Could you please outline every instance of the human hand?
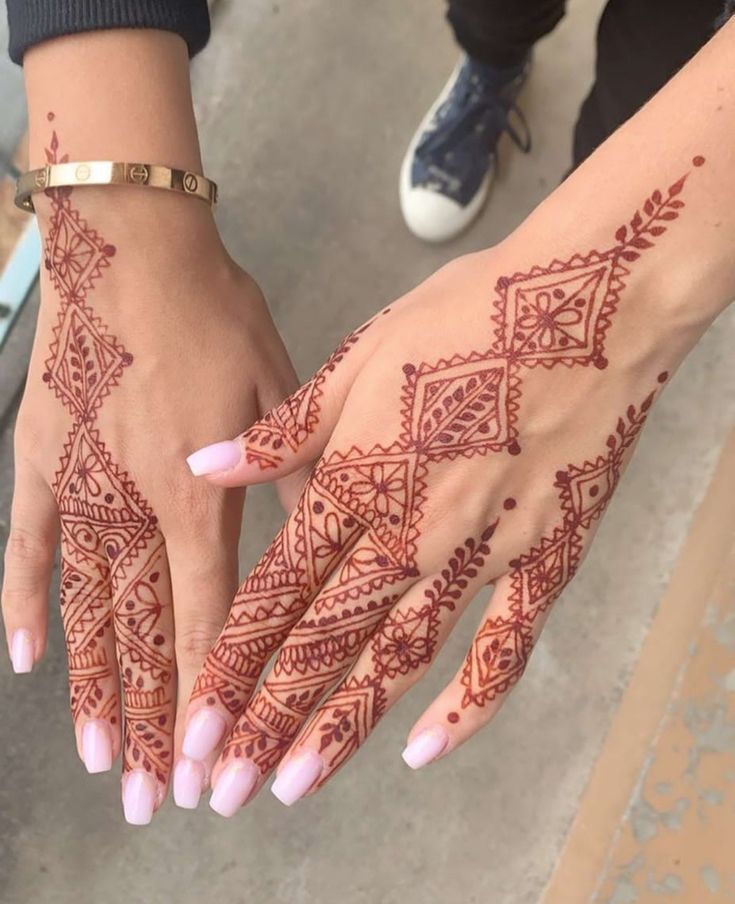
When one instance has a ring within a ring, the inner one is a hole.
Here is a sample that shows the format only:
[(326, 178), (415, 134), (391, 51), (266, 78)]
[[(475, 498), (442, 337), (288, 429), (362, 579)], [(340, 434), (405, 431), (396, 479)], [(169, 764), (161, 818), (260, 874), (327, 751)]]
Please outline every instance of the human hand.
[[(280, 768), (272, 790), (287, 805), (320, 786), (361, 746), (381, 716), (425, 672), (465, 607), (486, 582), (495, 588), (465, 663), (411, 731), (404, 757), (413, 768), (447, 754), (489, 721), (521, 675), (554, 600), (576, 572), (621, 475), (657, 391), (699, 335), (706, 317), (654, 285), (651, 265), (683, 209), (684, 177), (645, 198), (625, 225), (603, 232), (577, 233), (555, 235), (551, 254), (547, 230), (522, 229), (498, 248), (455, 261), (348, 338), (313, 380), (238, 439), (194, 454), (195, 472), (224, 487), (279, 477), (319, 457), (319, 461), (294, 512), (236, 596), (228, 621), (196, 682), (183, 749), (193, 758), (209, 756), (225, 741), (213, 773), (212, 807), (227, 816), (252, 797), (275, 766)], [(281, 648), (260, 689), (252, 694), (271, 653)]]
[[(181, 740), (175, 728), (177, 707), (185, 706), (198, 669), (219, 632), (238, 581), (237, 549), (244, 493), (194, 482), (182, 459), (192, 447), (252, 421), (283, 398), (295, 386), (295, 376), (256, 283), (230, 260), (221, 244), (208, 208), (196, 200), (146, 190), (60, 189), (35, 198), (45, 247), (41, 281), (41, 306), (27, 385), (15, 428), (16, 476), (2, 597), (9, 648), (16, 671), (27, 672), (42, 658), (46, 642), (48, 593), (59, 529), (61, 537), (61, 606), (68, 650), (71, 703), (78, 751), (90, 772), (104, 771), (123, 749), (123, 798), (127, 820), (145, 824), (162, 801)], [(182, 761), (184, 804), (194, 784), (204, 784), (203, 766)], [(61, 160), (63, 152), (54, 131), (48, 149), (49, 161)]]

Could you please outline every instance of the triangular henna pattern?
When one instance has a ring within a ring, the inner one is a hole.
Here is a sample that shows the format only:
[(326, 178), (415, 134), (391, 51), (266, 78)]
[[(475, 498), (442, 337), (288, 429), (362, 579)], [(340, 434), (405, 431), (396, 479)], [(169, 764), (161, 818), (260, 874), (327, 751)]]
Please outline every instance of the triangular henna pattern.
[[(62, 551), (61, 606), (66, 638), (73, 715), (116, 721), (118, 681), (107, 651), (117, 649), (126, 715), (124, 769), (144, 768), (166, 783), (170, 766), (172, 725), (169, 716), (173, 667), (172, 638), (160, 632), (162, 605), (157, 585), (166, 568), (165, 549), (155, 516), (127, 473), (115, 463), (95, 425), (101, 407), (134, 359), (107, 329), (90, 304), (90, 296), (116, 255), (116, 249), (90, 227), (73, 205), (71, 189), (46, 190), (51, 204), (51, 219), (44, 252), (44, 266), (59, 300), (59, 312), (42, 378), (71, 415), (72, 421), (53, 484), (61, 521)], [(46, 153), (50, 163), (60, 162), (56, 132)]]

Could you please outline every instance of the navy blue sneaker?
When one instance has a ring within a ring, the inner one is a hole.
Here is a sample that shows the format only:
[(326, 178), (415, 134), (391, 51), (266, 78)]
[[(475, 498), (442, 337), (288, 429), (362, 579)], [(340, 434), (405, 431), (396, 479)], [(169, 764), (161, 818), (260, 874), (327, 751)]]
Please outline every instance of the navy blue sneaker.
[(506, 132), (522, 151), (530, 150), (530, 135), (524, 116), (514, 103), (530, 71), (530, 56), (522, 63), (509, 69), (500, 69), (478, 62), (467, 56), (459, 62), (443, 90), (428, 112), (411, 141), (402, 165), (400, 180), (400, 200), (403, 216), (410, 231), (425, 241), (440, 242), (454, 237), (469, 225), (479, 214), (487, 197), (495, 170), (497, 143)]

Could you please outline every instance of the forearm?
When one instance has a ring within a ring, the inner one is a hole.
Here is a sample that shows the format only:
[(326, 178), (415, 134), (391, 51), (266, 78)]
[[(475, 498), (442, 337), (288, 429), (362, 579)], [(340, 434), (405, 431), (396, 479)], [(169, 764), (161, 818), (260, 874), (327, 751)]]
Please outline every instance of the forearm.
[[(735, 21), (731, 22), (647, 105), (609, 139), (539, 207), (511, 237), (519, 270), (525, 271), (538, 262), (539, 247), (548, 249), (552, 256), (565, 260), (594, 249), (604, 252), (615, 246), (617, 230), (625, 223), (630, 237), (630, 221), (639, 208), (645, 218), (644, 203), (656, 189), (663, 193), (682, 176), (688, 174), (678, 200), (684, 203), (675, 220), (661, 222), (667, 231), (654, 240), (654, 247), (641, 249), (639, 259), (624, 264), (630, 272), (625, 278), (626, 293), (632, 293), (651, 332), (660, 324), (662, 340), (692, 344), (735, 295), (735, 79), (731, 63), (735, 57)], [(619, 309), (622, 315), (626, 295)]]

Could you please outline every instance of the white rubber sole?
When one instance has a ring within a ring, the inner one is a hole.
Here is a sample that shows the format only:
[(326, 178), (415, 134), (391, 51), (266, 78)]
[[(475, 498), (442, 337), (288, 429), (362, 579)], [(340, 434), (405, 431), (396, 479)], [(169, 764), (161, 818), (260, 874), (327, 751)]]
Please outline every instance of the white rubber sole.
[(445, 242), (459, 235), (478, 217), (487, 199), (494, 176), (493, 165), (468, 205), (463, 206), (441, 194), (422, 187), (413, 187), (411, 183), (411, 168), (416, 147), (429, 126), (436, 112), (450, 93), (464, 60), (460, 60), (437, 98), (421, 122), (408, 147), (401, 166), (399, 182), (399, 198), (402, 215), (409, 230), (421, 240), (432, 243)]

